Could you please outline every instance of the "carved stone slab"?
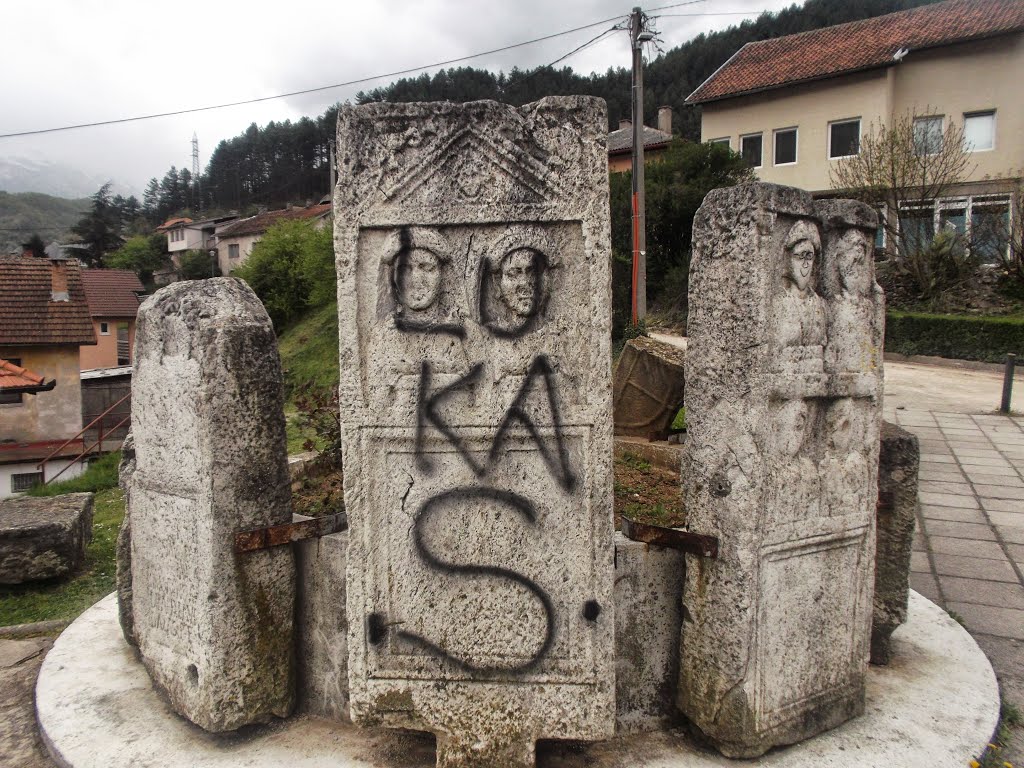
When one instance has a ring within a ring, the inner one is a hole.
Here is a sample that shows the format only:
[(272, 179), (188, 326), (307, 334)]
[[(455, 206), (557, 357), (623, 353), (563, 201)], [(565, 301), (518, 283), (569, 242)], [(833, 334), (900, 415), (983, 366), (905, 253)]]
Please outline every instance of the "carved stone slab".
[(616, 435), (637, 436), (660, 440), (665, 438), (679, 410), (683, 404), (685, 351), (678, 347), (647, 337), (640, 336), (627, 342), (614, 368), (613, 377), (614, 430)]
[(688, 559), (678, 703), (686, 715), (728, 756), (754, 757), (772, 746), (802, 740), (861, 712), (870, 638), (884, 312), (883, 297), (874, 280), (871, 247), (876, 214), (851, 200), (814, 204), (808, 192), (764, 183), (713, 191), (696, 214), (690, 284), (686, 368), (688, 436), (682, 456), (685, 502), (692, 530), (719, 537), (721, 549), (718, 560)]
[(274, 334), (266, 311), (248, 285), (233, 277), (176, 283), (155, 293), (139, 308), (132, 399), (135, 466), (128, 481), (127, 496), (130, 509), (130, 632), (154, 683), (166, 692), (174, 710), (209, 731), (225, 731), (290, 713), (294, 693), (292, 651), (295, 568), (291, 549), (285, 546), (236, 556), (233, 551), (235, 531), (291, 522), (291, 505), (283, 414), (282, 375)]
[(350, 704), (354, 722), (433, 731), (438, 738), (438, 766), (532, 766), (536, 739), (598, 739), (612, 735), (614, 720), (612, 565), (609, 215), (604, 102), (576, 97), (547, 99), (518, 109), (494, 103), (376, 104), (340, 109), (335, 231), (339, 288), (341, 403), (346, 505), (350, 526), (347, 574)]

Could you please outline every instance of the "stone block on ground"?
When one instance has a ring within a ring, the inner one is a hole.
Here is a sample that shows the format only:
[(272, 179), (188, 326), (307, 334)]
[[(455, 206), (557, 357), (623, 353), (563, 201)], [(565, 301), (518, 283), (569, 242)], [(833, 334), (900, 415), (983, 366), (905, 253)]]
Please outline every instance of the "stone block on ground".
[(920, 453), (917, 437), (893, 423), (883, 422), (879, 460), (878, 477), (879, 500), (877, 514), (877, 536), (871, 646), (871, 662), (875, 664), (887, 664), (891, 658), (890, 636), (895, 629), (906, 620), (909, 591), (910, 564), (916, 518)]
[(0, 584), (13, 585), (66, 576), (76, 571), (84, 561), (86, 548), (92, 537), (93, 493), (75, 493), (48, 497), (11, 497), (0, 501)]
[(688, 435), (683, 447), (684, 502), (691, 531), (719, 537), (719, 559), (687, 558), (678, 701), (683, 713), (721, 752), (732, 757), (755, 757), (774, 746), (801, 741), (863, 712), (871, 623), (884, 304), (873, 275), (872, 248), (876, 215), (868, 207), (851, 201), (814, 202), (804, 190), (752, 183), (709, 193), (696, 216), (690, 277), (686, 385)]
[(682, 621), (681, 612), (682, 581), (680, 576), (685, 567), (685, 556), (681, 551), (630, 540), (618, 532), (615, 537), (615, 565), (616, 731), (624, 734), (656, 730), (665, 727), (676, 715), (675, 696), (679, 664), (679, 633)]
[(685, 349), (647, 337), (637, 337), (627, 342), (614, 368), (613, 383), (614, 430), (616, 435), (639, 436), (657, 440), (664, 439), (683, 403)]
[(133, 435), (130, 428), (121, 447), (122, 455), (118, 470), (119, 485), (123, 493), (125, 512), (116, 542), (116, 584), (119, 622), (126, 642), (133, 647), (138, 646), (134, 634), (134, 620), (132, 606), (131, 543), (130, 508), (129, 498), (130, 480), (135, 468), (135, 449)]
[(236, 555), (233, 536), (239, 531), (291, 522), (292, 517), (283, 410), (282, 373), (273, 329), (264, 308), (246, 283), (232, 277), (176, 283), (157, 292), (139, 307), (131, 404), (136, 463), (127, 487), (130, 522), (132, 635), (155, 685), (165, 692), (174, 710), (208, 731), (228, 731), (291, 713), (294, 696), (293, 625), (295, 574), (293, 552), (286, 546)]
[(341, 532), (299, 542), (295, 545), (298, 569), (296, 648), (298, 665), (298, 711), (333, 720), (348, 721), (348, 625), (345, 612), (345, 576), (348, 542), (348, 532)]
[(610, 346), (610, 254), (605, 105), (599, 99), (560, 96), (517, 108), (494, 103), (376, 104), (340, 108), (338, 137), (339, 183), (335, 193), (335, 240), (339, 283), (341, 405), (346, 507), (350, 524), (347, 575), (350, 706), (353, 722), (430, 731), (437, 735), (437, 766), (533, 766), (537, 739), (603, 739), (614, 733), (611, 353)]

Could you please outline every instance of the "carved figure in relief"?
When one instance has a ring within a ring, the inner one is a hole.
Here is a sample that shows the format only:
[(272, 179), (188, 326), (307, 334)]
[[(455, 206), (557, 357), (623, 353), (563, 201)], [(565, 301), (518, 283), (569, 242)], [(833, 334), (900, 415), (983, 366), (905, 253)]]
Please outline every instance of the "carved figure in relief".
[(800, 220), (792, 226), (786, 238), (783, 283), (779, 304), (777, 334), (779, 346), (779, 365), (782, 371), (789, 373), (820, 373), (823, 369), (823, 351), (826, 338), (825, 306), (814, 287), (815, 267), (821, 252), (821, 241), (817, 226), (808, 221)]
[(486, 260), (481, 271), (480, 308), (481, 323), (497, 336), (516, 337), (525, 334), (535, 327), (546, 306), (549, 293), (549, 273), (554, 264), (550, 256), (551, 250), (544, 237), (532, 230), (514, 231), (499, 241), (498, 246)]
[(870, 331), (875, 310), (876, 288), (873, 273), (872, 246), (867, 232), (852, 226), (828, 243), (826, 254), (835, 271), (836, 294), (831, 301), (829, 311), (829, 343), (826, 352), (826, 365), (829, 371), (840, 373), (847, 372), (866, 373), (877, 368), (879, 351), (872, 341)]
[(397, 243), (393, 239), (388, 245), (388, 256), (385, 261), (389, 268), (388, 278), (393, 318), (397, 329), (403, 331), (452, 334), (460, 337), (465, 334), (460, 324), (452, 319), (445, 298), (445, 273), (450, 262), (450, 247), (446, 239), (438, 232), (432, 229), (403, 227), (397, 234)]
[(820, 507), (818, 473), (814, 462), (806, 456), (805, 446), (810, 410), (807, 402), (801, 399), (793, 399), (785, 402), (775, 413), (770, 432), (777, 452), (779, 464), (775, 482), (768, 492), (772, 523), (777, 524), (818, 517)]
[(856, 402), (851, 398), (840, 398), (830, 405), (825, 416), (827, 443), (826, 455), (819, 464), (819, 475), (821, 480), (823, 513), (833, 516), (847, 514), (861, 513), (865, 508), (865, 495), (870, 486), (867, 462), (863, 454), (866, 450)]

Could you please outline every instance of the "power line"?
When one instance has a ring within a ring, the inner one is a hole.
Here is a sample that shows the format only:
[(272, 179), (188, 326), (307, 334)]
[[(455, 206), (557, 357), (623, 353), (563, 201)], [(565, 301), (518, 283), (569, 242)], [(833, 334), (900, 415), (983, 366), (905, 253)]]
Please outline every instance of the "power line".
[[(534, 44), (619, 20), (622, 16), (615, 16), (603, 20), (522, 42), (439, 62), (352, 80), (346, 82), (251, 99), (139, 116), (115, 119), (50, 128), (0, 134), (0, 139), (42, 134), (146, 120), (238, 106), (356, 85), (381, 79), (409, 74), (423, 70), (457, 63)], [(690, 0), (695, 3), (704, 0)]]

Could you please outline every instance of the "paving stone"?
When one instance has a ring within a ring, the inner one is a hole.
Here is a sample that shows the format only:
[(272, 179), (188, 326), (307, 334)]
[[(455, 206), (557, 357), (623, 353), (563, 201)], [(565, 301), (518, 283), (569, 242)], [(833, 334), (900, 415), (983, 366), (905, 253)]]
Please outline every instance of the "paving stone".
[(1010, 462), (1002, 458), (992, 458), (965, 456), (963, 457), (957, 457), (958, 462), (965, 467), (972, 466), (1000, 468), (1012, 473), (1012, 466)]
[(1018, 583), (995, 582), (976, 579), (967, 579), (949, 576), (940, 576), (942, 591), (947, 600), (951, 601), (1020, 609), (1024, 609), (1024, 586)]
[(924, 504), (956, 507), (970, 509), (978, 509), (978, 504), (973, 496), (963, 496), (946, 493), (935, 493), (921, 492), (919, 495), (920, 501)]
[(929, 571), (927, 572), (912, 572), (910, 575), (910, 588), (937, 604), (942, 605), (942, 599), (935, 576)]
[(992, 524), (1004, 527), (1011, 527), (1024, 528), (1024, 512), (1005, 512), (994, 511), (986, 513)]
[(984, 499), (988, 498), (1016, 500), (1024, 500), (1024, 489), (1020, 488), (1002, 485), (988, 485), (975, 483), (974, 487), (978, 495)]
[[(946, 468), (950, 465), (930, 465), (919, 471), (919, 481), (960, 482), (965, 481), (965, 474), (958, 468)], [(938, 466), (942, 466), (942, 469), (935, 468)]]
[(981, 559), (972, 557), (942, 554), (933, 554), (936, 574), (941, 575), (1014, 583), (1019, 583), (1018, 577), (1008, 560)]
[(911, 572), (916, 573), (931, 573), (931, 566), (926, 551), (913, 551), (911, 557)]
[(922, 468), (929, 464), (946, 465), (954, 465), (957, 463), (955, 457), (950, 453), (945, 454), (927, 453), (922, 450), (921, 463)]
[(980, 500), (982, 508), (990, 512), (996, 511), (1001, 512), (1018, 512), (1024, 509), (1024, 505), (1019, 500), (1011, 499), (999, 499), (985, 498)]
[(921, 480), (919, 487), (919, 492), (938, 493), (944, 493), (965, 496), (973, 496), (974, 492), (971, 487), (966, 483), (949, 482), (929, 480)]
[(948, 609), (960, 615), (970, 631), (982, 632), (1002, 637), (1024, 640), (1024, 610), (950, 601), (947, 605)]
[(995, 524), (997, 532), (1004, 543), (1011, 544), (1024, 545), (1024, 527), (1012, 526), (1007, 526)]
[(0, 640), (0, 657), (11, 659), (19, 657), (18, 661), (0, 667), (0, 688), (4, 691), (0, 697), (0, 764), (12, 768), (54, 768), (54, 763), (49, 759), (38, 730), (34, 702), (34, 689), (38, 671), (53, 641), (47, 638), (26, 640)]
[(1010, 557), (1020, 566), (1024, 566), (1024, 544), (1006, 544), (1005, 547)]
[(945, 536), (953, 538), (963, 538), (975, 540), (984, 540), (995, 541), (995, 536), (989, 524), (976, 524), (954, 521), (937, 520), (925, 519), (925, 531), (928, 536)]
[(934, 553), (966, 556), (984, 559), (1005, 560), (1006, 556), (1000, 544), (995, 541), (936, 536), (929, 536), (928, 541), (928, 547)]
[(921, 515), (929, 521), (936, 520), (971, 523), (988, 526), (989, 522), (981, 511), (961, 508), (925, 505), (920, 505)]
[(937, 440), (921, 439), (920, 446), (922, 452), (922, 456), (943, 455), (952, 455), (952, 451), (948, 445), (944, 440)]
[(959, 457), (968, 456), (982, 458), (1000, 458), (1000, 453), (994, 449), (978, 447), (965, 447), (957, 445), (952, 446), (953, 453)]
[(1014, 474), (993, 474), (985, 472), (979, 472), (967, 471), (967, 478), (973, 483), (984, 484), (988, 485), (992, 484), (1024, 488), (1024, 481)]

